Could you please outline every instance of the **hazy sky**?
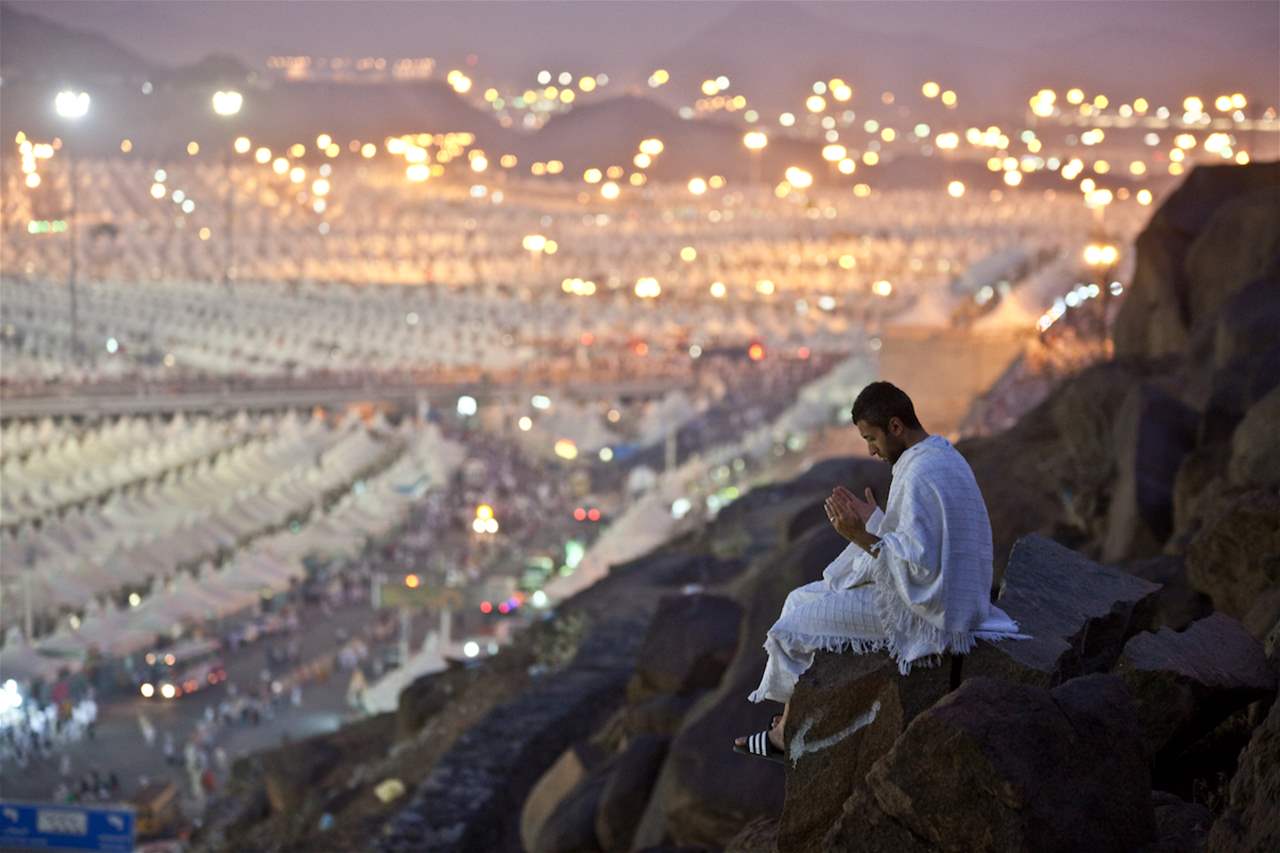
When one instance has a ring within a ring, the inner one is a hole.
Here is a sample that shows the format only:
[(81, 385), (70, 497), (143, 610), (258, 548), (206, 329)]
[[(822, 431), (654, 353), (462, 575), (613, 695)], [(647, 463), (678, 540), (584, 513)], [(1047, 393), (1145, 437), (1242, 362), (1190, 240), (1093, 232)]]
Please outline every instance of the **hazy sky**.
[[(232, 53), (254, 66), (273, 53), (309, 53), (317, 55), (455, 56), (475, 50), (483, 65), (501, 73), (524, 65), (507, 68), (507, 59), (560, 56), (567, 60), (607, 63), (604, 71), (644, 61), (668, 45), (721, 18), (737, 6), (739, 14), (750, 15), (749, 2), (638, 0), (554, 2), (388, 2), (384, 0), (296, 0), (292, 2), (223, 0), (15, 0), (13, 7), (71, 26), (99, 31), (142, 55), (167, 64), (191, 62), (213, 52)], [(1280, 47), (1280, 4), (1274, 0), (1249, 2), (1139, 2), (1132, 0), (1109, 2), (909, 2), (793, 2), (815, 17), (837, 20), (859, 29), (939, 37), (980, 48), (1014, 45), (1117, 29), (1204, 39), (1225, 45)]]

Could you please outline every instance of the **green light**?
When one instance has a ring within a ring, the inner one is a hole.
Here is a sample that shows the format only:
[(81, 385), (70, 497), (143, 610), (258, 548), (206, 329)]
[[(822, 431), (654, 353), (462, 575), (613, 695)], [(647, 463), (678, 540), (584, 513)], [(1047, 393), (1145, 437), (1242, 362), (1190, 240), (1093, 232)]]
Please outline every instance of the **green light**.
[(565, 550), (565, 565), (571, 570), (577, 567), (585, 555), (585, 549), (582, 543), (576, 540), (570, 540), (566, 543)]

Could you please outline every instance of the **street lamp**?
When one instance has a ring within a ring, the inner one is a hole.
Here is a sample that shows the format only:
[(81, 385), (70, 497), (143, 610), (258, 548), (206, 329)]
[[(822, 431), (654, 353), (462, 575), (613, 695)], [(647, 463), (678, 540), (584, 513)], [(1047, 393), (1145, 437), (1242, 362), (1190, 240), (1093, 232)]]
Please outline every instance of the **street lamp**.
[[(67, 144), (65, 153), (67, 157), (69, 182), (70, 204), (68, 214), (69, 256), (68, 284), (70, 303), (70, 348), (72, 364), (78, 364), (80, 350), (79, 345), (76, 291), (77, 255), (77, 184), (75, 162), (70, 145)], [(74, 121), (86, 116), (89, 110), (90, 98), (88, 93), (83, 91), (64, 90), (55, 95), (54, 104), (56, 113), (65, 120)]]
[(759, 183), (759, 178), (761, 151), (768, 145), (768, 136), (762, 131), (750, 131), (743, 135), (743, 145), (750, 151), (750, 179), (752, 184)]
[[(225, 205), (226, 235), (223, 282), (225, 287), (230, 287), (234, 257), (234, 201), (233, 156), (234, 144), (226, 149), (225, 160), (225, 179), (227, 190)], [(230, 119), (239, 113), (243, 104), (243, 97), (240, 92), (233, 90), (217, 90), (212, 97), (212, 106), (216, 114), (224, 118)]]

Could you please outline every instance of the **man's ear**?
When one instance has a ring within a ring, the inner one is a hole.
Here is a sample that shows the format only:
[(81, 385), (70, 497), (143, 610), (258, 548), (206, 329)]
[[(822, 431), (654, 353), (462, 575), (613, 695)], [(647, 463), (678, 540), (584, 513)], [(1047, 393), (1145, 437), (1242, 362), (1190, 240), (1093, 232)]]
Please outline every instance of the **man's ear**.
[(889, 419), (887, 432), (894, 437), (900, 437), (905, 430), (905, 426), (902, 420), (898, 417), (894, 416)]

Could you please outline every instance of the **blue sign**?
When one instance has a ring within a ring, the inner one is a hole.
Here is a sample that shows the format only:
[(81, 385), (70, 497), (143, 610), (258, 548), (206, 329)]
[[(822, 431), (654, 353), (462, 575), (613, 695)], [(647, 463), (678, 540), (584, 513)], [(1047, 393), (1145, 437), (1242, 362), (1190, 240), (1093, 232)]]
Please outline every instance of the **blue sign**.
[(69, 850), (106, 851), (110, 853), (132, 853), (134, 848), (135, 816), (132, 808), (116, 807), (87, 807), (67, 805), (0, 802), (0, 850)]

